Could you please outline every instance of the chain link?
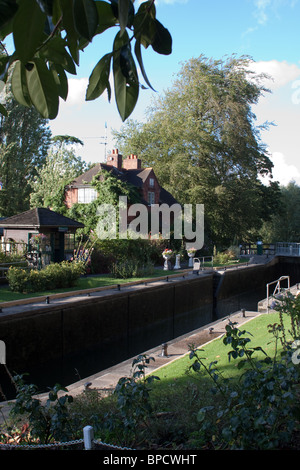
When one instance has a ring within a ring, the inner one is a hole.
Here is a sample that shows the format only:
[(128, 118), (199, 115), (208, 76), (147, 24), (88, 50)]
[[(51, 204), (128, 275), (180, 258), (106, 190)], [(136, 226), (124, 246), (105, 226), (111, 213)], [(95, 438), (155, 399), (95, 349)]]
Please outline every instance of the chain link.
[[(71, 446), (85, 443), (83, 439), (79, 439), (74, 441), (64, 442), (60, 442), (51, 444), (31, 445), (6, 444), (0, 444), (0, 450), (11, 450), (15, 449), (30, 450), (42, 449), (51, 448), (57, 448)], [(106, 448), (120, 450), (135, 450), (127, 447), (122, 447), (110, 444), (108, 444), (98, 440), (93, 440), (93, 444), (102, 446)]]
[(9, 444), (1, 444), (0, 442), (0, 450), (11, 449), (22, 449), (26, 450), (30, 449), (31, 450), (47, 448), (54, 448), (63, 447), (81, 444), (84, 442), (83, 439), (78, 439), (80, 440), (76, 440), (67, 442), (61, 442), (50, 444), (27, 445)]

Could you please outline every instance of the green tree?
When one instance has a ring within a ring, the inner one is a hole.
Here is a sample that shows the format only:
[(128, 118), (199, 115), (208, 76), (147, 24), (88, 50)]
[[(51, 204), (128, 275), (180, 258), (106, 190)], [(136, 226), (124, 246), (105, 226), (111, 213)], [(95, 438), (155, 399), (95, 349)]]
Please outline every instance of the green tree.
[(85, 227), (83, 233), (88, 234), (96, 229), (98, 223), (103, 215), (99, 215), (97, 212), (99, 206), (103, 204), (108, 204), (113, 205), (117, 208), (119, 201), (119, 196), (126, 196), (129, 204), (140, 202), (140, 195), (135, 187), (122, 181), (104, 170), (102, 170), (99, 174), (95, 176), (92, 182), (92, 186), (97, 190), (97, 198), (89, 204), (77, 203), (72, 206), (67, 212), (68, 216), (80, 222), (84, 223)]
[(32, 191), (30, 198), (30, 203), (31, 207), (49, 207), (53, 210), (62, 213), (66, 213), (66, 207), (64, 203), (65, 195), (65, 187), (68, 183), (81, 174), (87, 169), (87, 164), (81, 158), (76, 156), (73, 148), (68, 146), (73, 143), (83, 145), (79, 139), (71, 136), (54, 136), (52, 140), (53, 144), (46, 158), (46, 162), (38, 171), (31, 185)]
[[(95, 38), (111, 28), (118, 28), (112, 47), (98, 62), (92, 70), (86, 94), (86, 101), (98, 98), (106, 89), (110, 100), (111, 96), (111, 88), (109, 80), (110, 71), (113, 71), (115, 99), (120, 116), (124, 120), (132, 113), (138, 99), (140, 86), (138, 72), (138, 67), (147, 85), (151, 87), (142, 60), (142, 45), (146, 50), (150, 45), (154, 51), (160, 54), (171, 54), (172, 40), (170, 33), (156, 18), (155, 0), (144, 1), (135, 12), (134, 0), (112, 0), (106, 1), (90, 0), (3, 0), (0, 3), (0, 39), (4, 40), (12, 34), (15, 50), (11, 55), (7, 54), (0, 60), (0, 79), (6, 80), (8, 70), (13, 65), (13, 93), (18, 102), (29, 107), (34, 106), (44, 118), (54, 119), (58, 113), (60, 97), (65, 100), (68, 94), (68, 84), (67, 73), (76, 75), (76, 69), (79, 65), (80, 54)], [(0, 112), (5, 113), (5, 109), (1, 104)], [(134, 43), (134, 55), (131, 49)]]
[(18, 104), (14, 98), (10, 90), (10, 82), (8, 82), (3, 93), (1, 93), (5, 96), (7, 115), (0, 115), (0, 180), (2, 184), (2, 189), (0, 193), (0, 212), (1, 216), (9, 216), (29, 209), (29, 202), (31, 187), (31, 182), (45, 161), (48, 149), (50, 144), (51, 132), (46, 119), (42, 118), (38, 112), (33, 108), (26, 108)]
[(129, 120), (119, 132), (114, 132), (118, 147), (124, 154), (129, 148), (135, 153), (149, 166), (153, 167), (161, 184), (175, 196), (180, 203), (205, 204), (205, 232), (216, 244), (228, 244), (234, 239), (245, 239), (251, 230), (259, 230), (263, 219), (269, 216), (271, 197), (264, 199), (267, 193), (273, 195), (277, 187), (276, 182), (266, 187), (260, 182), (259, 175), (270, 176), (272, 165), (260, 137), (260, 129), (256, 126), (252, 106), (257, 103), (261, 94), (267, 91), (260, 85), (259, 78), (249, 72), (250, 59), (246, 57), (237, 58), (233, 56), (225, 60), (210, 60), (202, 56), (184, 63), (173, 86), (156, 100), (148, 111), (146, 124), (137, 124)]
[(286, 242), (300, 242), (300, 186), (293, 181), (286, 186), (281, 186), (278, 196), (279, 205), (272, 215), (271, 219), (264, 223), (260, 233), (262, 239), (265, 243)]

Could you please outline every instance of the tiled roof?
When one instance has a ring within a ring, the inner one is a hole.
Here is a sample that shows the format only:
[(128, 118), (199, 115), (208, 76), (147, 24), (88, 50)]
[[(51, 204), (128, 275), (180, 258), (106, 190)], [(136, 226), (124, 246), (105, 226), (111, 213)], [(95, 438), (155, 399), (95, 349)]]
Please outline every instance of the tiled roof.
[(64, 216), (58, 213), (46, 208), (36, 208), (4, 219), (0, 221), (0, 227), (7, 228), (25, 228), (58, 227), (62, 226), (70, 228), (83, 228), (84, 225), (74, 220)]
[(68, 186), (80, 186), (86, 184), (90, 184), (95, 176), (96, 176), (103, 170), (109, 171), (115, 176), (124, 181), (132, 184), (137, 187), (142, 187), (143, 184), (152, 170), (152, 168), (136, 169), (125, 169), (119, 170), (113, 166), (102, 163), (98, 163), (89, 170), (72, 181), (72, 183)]

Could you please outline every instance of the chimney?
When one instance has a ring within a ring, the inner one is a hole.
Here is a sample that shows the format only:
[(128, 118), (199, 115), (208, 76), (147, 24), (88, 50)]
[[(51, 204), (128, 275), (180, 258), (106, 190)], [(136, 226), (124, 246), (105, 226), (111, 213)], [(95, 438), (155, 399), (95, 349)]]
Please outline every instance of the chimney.
[(141, 160), (137, 158), (137, 156), (133, 154), (130, 154), (123, 162), (123, 168), (126, 169), (141, 169)]
[(107, 156), (107, 165), (113, 166), (120, 170), (122, 169), (122, 156), (123, 155), (119, 154), (118, 149), (113, 149), (111, 154)]

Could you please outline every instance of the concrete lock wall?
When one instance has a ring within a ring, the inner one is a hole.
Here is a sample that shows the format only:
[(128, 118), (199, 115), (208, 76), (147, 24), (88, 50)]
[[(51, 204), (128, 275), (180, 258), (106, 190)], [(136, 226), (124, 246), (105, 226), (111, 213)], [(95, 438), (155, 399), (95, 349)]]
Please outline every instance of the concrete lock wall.
[[(56, 372), (58, 362), (64, 362), (66, 358), (76, 357), (74, 364), (91, 352), (102, 350), (102, 356), (114, 355), (110, 346), (115, 346), (116, 354), (111, 360), (119, 362), (214, 321), (242, 308), (251, 309), (250, 298), (253, 294), (253, 309), (257, 309), (257, 302), (266, 297), (266, 284), (279, 278), (279, 276), (292, 274), (291, 284), (300, 281), (300, 259), (285, 258), (283, 263), (280, 258), (276, 258), (265, 265), (257, 265), (225, 271), (224, 273), (209, 273), (204, 276), (200, 275), (190, 279), (165, 282), (155, 286), (151, 285), (132, 290), (121, 287), (121, 292), (113, 292), (109, 295), (98, 297), (87, 297), (83, 300), (65, 303), (64, 306), (51, 304), (46, 307), (22, 313), (0, 317), (0, 339), (6, 344), (6, 362), (9, 370), (22, 373), (34, 366), (52, 365)], [(99, 363), (96, 354), (88, 359), (90, 368), (85, 376), (98, 372)], [(95, 371), (90, 370), (95, 366)]]
[(211, 300), (213, 295), (212, 288), (212, 274), (204, 278), (198, 277), (190, 281), (186, 280), (174, 282), (170, 281), (156, 287), (151, 286), (142, 288), (132, 292), (126, 290), (103, 297), (92, 297), (76, 302), (68, 302), (65, 307), (52, 305), (29, 312), (0, 317), (0, 337), (6, 343), (7, 365), (10, 370), (27, 371), (29, 367), (89, 352), (115, 344), (130, 356), (148, 349), (191, 330), (204, 325), (212, 320)]

